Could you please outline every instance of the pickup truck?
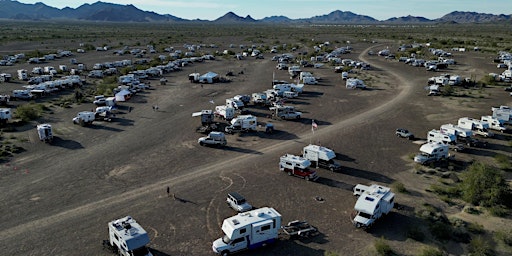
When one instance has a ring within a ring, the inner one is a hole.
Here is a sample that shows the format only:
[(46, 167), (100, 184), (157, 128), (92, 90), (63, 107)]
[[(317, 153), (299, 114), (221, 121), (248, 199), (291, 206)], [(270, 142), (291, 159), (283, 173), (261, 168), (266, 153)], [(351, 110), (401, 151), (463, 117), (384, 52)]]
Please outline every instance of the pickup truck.
[(227, 143), (224, 133), (220, 132), (216, 132), (212, 131), (214, 132), (210, 132), (207, 137), (202, 137), (198, 139), (198, 143), (202, 146), (207, 145), (221, 146), (225, 146)]

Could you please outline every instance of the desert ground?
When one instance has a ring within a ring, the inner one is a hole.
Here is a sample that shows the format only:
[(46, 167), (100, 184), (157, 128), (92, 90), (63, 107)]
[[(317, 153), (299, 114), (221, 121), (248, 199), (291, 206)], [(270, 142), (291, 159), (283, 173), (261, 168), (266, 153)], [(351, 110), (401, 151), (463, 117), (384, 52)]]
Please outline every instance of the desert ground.
[[(428, 236), (422, 243), (407, 238), (406, 233), (411, 226), (423, 224), (414, 212), (425, 203), (436, 205), (448, 215), (483, 225), (486, 230), (494, 231), (512, 228), (511, 218), (494, 218), (487, 215), (475, 216), (464, 213), (459, 204), (449, 205), (425, 190), (439, 178), (435, 175), (419, 174), (410, 156), (418, 152), (419, 143), (395, 137), (394, 130), (400, 127), (409, 128), (421, 141), (428, 131), (446, 123), (456, 123), (459, 117), (489, 115), (491, 106), (512, 104), (510, 96), (501, 87), (469, 88), (466, 97), (428, 97), (424, 88), (429, 77), (446, 72), (479, 79), (491, 72), (497, 72), (492, 53), (467, 51), (453, 54), (458, 63), (447, 70), (434, 73), (368, 53), (386, 48), (396, 49), (398, 42), (381, 40), (374, 42), (357, 40), (351, 42), (352, 52), (343, 57), (364, 61), (372, 65), (372, 70), (361, 70), (350, 76), (368, 79), (369, 90), (350, 90), (330, 65), (304, 69), (321, 78), (319, 85), (306, 85), (301, 96), (288, 102), (304, 114), (299, 121), (271, 120), (266, 109), (249, 105), (247, 110), (258, 117), (259, 132), (227, 135), (228, 144), (225, 148), (201, 147), (196, 140), (203, 135), (195, 131), (201, 121), (191, 113), (221, 105), (226, 98), (239, 94), (249, 94), (271, 88), (272, 78), (291, 81), (286, 71), (276, 70), (271, 53), (264, 53), (265, 59), (246, 58), (242, 60), (223, 58), (185, 66), (182, 71), (165, 74), (169, 82), (165, 85), (159, 85), (158, 79), (148, 80), (152, 88), (137, 94), (127, 102), (120, 103), (120, 112), (112, 122), (96, 122), (90, 127), (75, 126), (71, 121), (78, 111), (89, 110), (95, 106), (90, 102), (72, 105), (69, 109), (53, 106), (39, 120), (4, 131), (2, 136), (16, 141), (24, 150), (3, 162), (0, 168), (1, 228), (0, 244), (5, 255), (110, 255), (101, 247), (101, 241), (108, 238), (107, 222), (128, 215), (132, 216), (149, 232), (151, 239), (150, 247), (155, 255), (212, 255), (211, 243), (222, 235), (222, 220), (237, 213), (225, 205), (226, 194), (231, 191), (240, 192), (255, 207), (271, 206), (282, 214), (283, 223), (297, 219), (306, 220), (318, 228), (321, 235), (308, 239), (281, 239), (273, 246), (245, 252), (240, 255), (324, 255), (331, 252), (340, 255), (374, 255), (374, 241), (383, 237), (398, 255), (415, 255), (427, 245), (454, 255), (467, 254), (467, 244), (450, 241), (442, 243)], [(378, 183), (389, 186), (394, 182), (402, 182), (410, 193), (397, 193), (396, 202), (400, 206), (367, 231), (355, 228), (350, 219), (356, 199), (351, 192), (353, 185)], [(338, 173), (318, 168), (319, 179), (314, 183), (283, 174), (278, 168), (279, 157), (286, 153), (299, 154), (302, 148), (311, 143), (334, 149), (343, 168)], [(504, 133), (492, 138), (485, 138), (490, 147), (455, 154), (455, 159), (463, 164), (475, 161), (491, 162), (496, 153), (510, 155), (510, 134)], [(188, 74), (195, 72), (204, 73), (209, 71), (223, 75), (230, 70), (235, 74), (229, 83), (197, 84), (188, 82)], [(103, 52), (90, 51), (72, 56), (90, 67), (97, 62), (131, 58)], [(56, 139), (52, 144), (40, 143), (34, 125), (43, 122), (52, 123)], [(29, 50), (30, 44), (5, 44), (1, 53)], [(0, 93), (5, 94), (22, 86), (22, 81), (0, 84)], [(0, 70), (15, 75), (18, 68), (32, 69), (33, 64), (20, 63)], [(40, 103), (46, 103), (55, 98), (71, 95), (70, 91), (36, 100)], [(218, 44), (220, 49), (227, 49), (230, 42), (242, 42), (244, 38), (231, 38)], [(272, 134), (263, 133), (266, 122), (273, 122), (277, 131)], [(53, 66), (70, 63), (68, 57), (51, 62)], [(91, 88), (100, 80), (89, 78), (84, 88)], [(318, 41), (338, 41), (341, 35), (332, 35)], [(166, 187), (178, 198), (167, 197)], [(319, 125), (312, 133), (312, 119)], [(27, 102), (12, 101), (13, 107)], [(153, 104), (159, 106), (158, 112), (152, 109)]]

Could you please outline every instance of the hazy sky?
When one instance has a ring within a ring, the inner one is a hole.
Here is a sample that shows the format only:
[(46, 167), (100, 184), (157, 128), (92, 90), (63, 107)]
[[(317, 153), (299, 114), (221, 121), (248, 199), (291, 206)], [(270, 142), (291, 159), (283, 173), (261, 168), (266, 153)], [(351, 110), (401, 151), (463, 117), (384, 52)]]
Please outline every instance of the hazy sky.
[[(170, 14), (177, 17), (187, 19), (198, 19), (214, 20), (231, 11), (240, 16), (244, 17), (248, 15), (256, 19), (261, 19), (266, 17), (282, 15), (292, 19), (305, 18), (327, 14), (335, 10), (350, 11), (356, 14), (367, 15), (379, 20), (385, 20), (390, 18), (410, 15), (415, 16), (420, 16), (431, 19), (439, 18), (453, 11), (468, 11), (495, 14), (512, 14), (512, 0), (105, 0), (101, 2), (114, 3), (124, 5), (131, 4), (144, 11), (151, 11), (161, 14)], [(38, 2), (42, 2), (49, 6), (60, 8), (68, 7), (75, 8), (85, 3), (94, 3), (98, 0), (80, 0), (76, 1), (62, 0), (17, 0), (22, 3), (32, 4)]]

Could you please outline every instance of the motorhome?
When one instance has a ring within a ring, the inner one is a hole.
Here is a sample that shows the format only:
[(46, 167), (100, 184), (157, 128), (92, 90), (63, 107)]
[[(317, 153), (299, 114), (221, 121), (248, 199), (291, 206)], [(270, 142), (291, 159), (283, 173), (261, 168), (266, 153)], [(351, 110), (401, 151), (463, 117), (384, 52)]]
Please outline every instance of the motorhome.
[(447, 159), (449, 156), (448, 149), (449, 151), (449, 146), (443, 143), (437, 142), (429, 142), (425, 144), (423, 144), (420, 148), (420, 153), (415, 156), (414, 158), (414, 162), (422, 164), (427, 164), (433, 162), (439, 161), (440, 160)]
[(279, 231), (281, 227), (281, 214), (274, 209), (267, 207), (261, 208), (237, 214), (224, 220), (221, 228), (224, 234), (222, 238), (215, 240), (212, 245), (212, 248), (215, 253), (222, 255), (228, 255), (240, 251), (262, 247), (275, 242), (278, 238)]
[(326, 147), (311, 144), (304, 147), (302, 151), (302, 156), (307, 159), (311, 161), (312, 165), (317, 168), (320, 167), (327, 169), (331, 171), (337, 171), (341, 169), (341, 165), (333, 160), (336, 158), (336, 154), (333, 150)]
[(255, 116), (249, 115), (241, 115), (231, 120), (231, 125), (225, 127), (225, 132), (229, 134), (236, 132), (252, 131), (256, 131), (257, 125), (257, 119)]
[(502, 132), (506, 131), (506, 127), (504, 125), (504, 121), (499, 119), (499, 118), (488, 115), (486, 116), (481, 116), (481, 121), (489, 123), (489, 128), (495, 130)]
[(140, 224), (135, 221), (131, 216), (126, 216), (126, 217), (115, 220), (108, 223), (109, 236), (109, 240), (104, 241), (104, 246), (108, 246), (112, 252), (116, 253), (122, 256), (132, 256), (136, 255), (147, 256), (153, 256), (146, 246), (150, 241), (149, 235)]
[(357, 88), (364, 89), (366, 88), (366, 86), (362, 80), (354, 78), (350, 78), (346, 79), (346, 88), (351, 89)]
[(227, 100), (226, 98), (226, 103), (225, 105), (229, 107), (233, 108), (237, 110), (242, 110), (244, 107), (244, 103), (240, 100), (238, 100), (234, 98), (228, 98)]
[(252, 93), (252, 100), (253, 104), (258, 105), (269, 105), (270, 103), (267, 97), (267, 94), (265, 93)]
[(442, 132), (444, 131), (432, 129), (434, 130), (430, 130), (427, 134), (427, 141), (430, 142), (440, 142), (448, 145), (452, 145), (456, 144), (457, 140), (456, 139), (456, 135), (448, 133), (446, 133)]
[(39, 138), (41, 141), (50, 143), (51, 141), (52, 143), (53, 137), (52, 126), (49, 124), (39, 124), (36, 126)]
[[(361, 228), (367, 228), (371, 226), (377, 220), (386, 215), (392, 210), (394, 206), (394, 202), (395, 194), (391, 192), (390, 188), (375, 184), (370, 185), (372, 186), (367, 187), (365, 186), (358, 199), (354, 207), (355, 215), (352, 221), (356, 227)], [(358, 188), (362, 188), (362, 186), (357, 185)]]
[(474, 134), (486, 137), (493, 137), (493, 133), (489, 131), (489, 123), (479, 120), (467, 117), (463, 117), (458, 119), (458, 126), (466, 129), (470, 129), (472, 130)]

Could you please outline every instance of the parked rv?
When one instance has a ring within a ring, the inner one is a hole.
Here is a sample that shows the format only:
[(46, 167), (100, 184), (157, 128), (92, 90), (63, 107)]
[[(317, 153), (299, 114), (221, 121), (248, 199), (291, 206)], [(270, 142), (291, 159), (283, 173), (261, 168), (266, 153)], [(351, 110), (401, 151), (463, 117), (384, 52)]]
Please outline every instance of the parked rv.
[(215, 113), (214, 111), (215, 116), (225, 120), (229, 121), (233, 119), (235, 115), (235, 110), (233, 107), (225, 105), (220, 105), (222, 106), (216, 106), (215, 109)]
[(493, 137), (494, 134), (488, 130), (490, 126), (489, 127), (489, 123), (479, 120), (471, 118), (465, 117), (459, 118), (458, 125), (458, 126), (466, 129), (470, 129), (474, 132), (472, 133), (485, 137)]
[(84, 126), (94, 123), (92, 122), (96, 119), (95, 112), (85, 111), (81, 111), (83, 112), (79, 112), (76, 117), (73, 118), (73, 123), (76, 124), (81, 124), (79, 125)]
[(433, 162), (435, 162), (441, 160), (446, 159), (450, 156), (449, 155), (448, 151), (449, 149), (448, 145), (438, 142), (429, 142), (425, 144), (423, 144), (420, 148), (420, 153), (415, 156), (414, 158), (414, 162), (422, 164), (427, 164)]
[[(394, 205), (394, 200), (395, 194), (391, 192), (390, 188), (374, 184), (368, 187), (365, 186), (364, 191), (361, 192), (359, 197), (354, 207), (356, 214), (352, 221), (356, 227), (361, 228), (367, 228), (371, 226), (377, 220), (386, 215), (393, 209)], [(362, 188), (362, 186), (357, 185), (358, 188)]]
[(257, 119), (255, 116), (249, 115), (241, 115), (231, 120), (231, 125), (225, 127), (225, 132), (229, 134), (231, 134), (235, 132), (256, 131), (257, 125)]
[(228, 218), (224, 220), (222, 225), (223, 237), (213, 241), (212, 248), (214, 252), (221, 255), (227, 255), (244, 250), (262, 247), (275, 242), (278, 238), (279, 230), (281, 227), (281, 214), (276, 211), (275, 209), (267, 207), (261, 208), (242, 213)]
[(12, 112), (10, 108), (0, 108), (0, 125), (3, 125), (7, 123), (12, 117)]
[(449, 145), (453, 145), (457, 143), (456, 135), (443, 133), (442, 131), (433, 129), (434, 130), (430, 130), (427, 134), (427, 142), (440, 142)]
[(109, 240), (104, 240), (103, 243), (104, 248), (109, 249), (113, 253), (123, 256), (132, 256), (136, 255), (147, 256), (153, 256), (146, 246), (150, 241), (148, 233), (143, 229), (141, 225), (134, 220), (131, 216), (126, 216), (126, 217), (112, 221), (108, 223), (109, 236)]
[(321, 167), (327, 169), (331, 171), (337, 171), (341, 169), (341, 165), (337, 162), (333, 160), (336, 158), (336, 153), (331, 149), (321, 146), (311, 144), (303, 148), (302, 153), (302, 157), (303, 157), (311, 161), (313, 167)]
[(202, 137), (198, 139), (198, 143), (202, 146), (207, 145), (221, 146), (225, 146), (227, 143), (224, 133), (212, 131), (206, 137)]
[(303, 178), (307, 181), (312, 180), (316, 180), (318, 177), (316, 171), (309, 169), (311, 162), (307, 159), (300, 156), (296, 156), (291, 154), (286, 154), (282, 156), (281, 155), (279, 165), (280, 171), (286, 172), (290, 176), (292, 175)]
[(504, 125), (504, 121), (492, 116), (486, 115), (488, 116), (481, 116), (481, 120), (482, 122), (486, 122), (489, 124), (489, 128), (495, 130), (502, 132), (506, 131), (506, 127)]
[(38, 134), (40, 140), (44, 142), (51, 143), (53, 139), (53, 137), (52, 126), (49, 124), (39, 124), (36, 126)]

